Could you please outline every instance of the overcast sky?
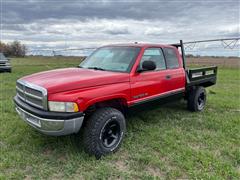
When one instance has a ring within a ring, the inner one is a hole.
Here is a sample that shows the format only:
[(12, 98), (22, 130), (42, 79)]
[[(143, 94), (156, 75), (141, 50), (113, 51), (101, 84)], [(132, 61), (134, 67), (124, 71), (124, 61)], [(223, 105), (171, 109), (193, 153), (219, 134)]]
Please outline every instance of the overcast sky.
[(240, 7), (239, 0), (211, 0), (199, 1), (189, 0), (164, 0), (160, 1), (154, 0), (147, 0), (143, 1), (139, 0), (122, 0), (118, 1), (114, 0), (85, 1), (75, 0), (1, 0), (1, 40), (5, 42), (10, 42), (14, 40), (19, 40), (28, 46), (29, 49), (44, 49), (49, 48), (54, 49), (97, 46), (105, 44), (127, 42), (136, 42), (173, 43), (183, 39), (184, 41), (197, 40), (218, 38), (239, 37), (239, 29)]

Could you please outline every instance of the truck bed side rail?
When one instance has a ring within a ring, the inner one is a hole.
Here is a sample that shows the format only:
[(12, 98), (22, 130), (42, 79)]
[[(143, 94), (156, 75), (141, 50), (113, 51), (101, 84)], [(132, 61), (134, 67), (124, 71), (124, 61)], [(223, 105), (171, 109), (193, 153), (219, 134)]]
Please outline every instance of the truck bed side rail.
[(190, 69), (186, 71), (187, 75), (187, 86), (191, 86), (198, 85), (206, 87), (211, 85), (216, 84), (217, 70), (217, 66), (214, 66), (210, 67), (202, 68)]

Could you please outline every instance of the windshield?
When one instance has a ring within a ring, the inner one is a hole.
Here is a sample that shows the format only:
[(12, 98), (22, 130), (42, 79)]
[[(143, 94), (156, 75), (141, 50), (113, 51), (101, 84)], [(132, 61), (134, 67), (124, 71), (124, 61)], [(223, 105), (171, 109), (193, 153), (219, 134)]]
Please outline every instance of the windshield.
[(0, 60), (7, 60), (7, 58), (2, 54), (4, 53), (0, 53)]
[(120, 72), (130, 72), (130, 71), (139, 52), (140, 48), (134, 47), (104, 47), (99, 49), (98, 49), (81, 63), (79, 67), (84, 68), (99, 70), (113, 71)]

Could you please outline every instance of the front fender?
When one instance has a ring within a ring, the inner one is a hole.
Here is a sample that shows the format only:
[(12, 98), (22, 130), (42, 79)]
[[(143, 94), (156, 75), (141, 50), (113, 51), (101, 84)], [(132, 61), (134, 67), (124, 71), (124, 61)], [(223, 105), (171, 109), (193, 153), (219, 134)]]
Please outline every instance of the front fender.
[(78, 104), (80, 111), (84, 111), (90, 106), (98, 102), (100, 102), (115, 99), (123, 99), (127, 102), (130, 101), (130, 86), (129, 82), (122, 82), (124, 83), (111, 84), (109, 85), (99, 86), (88, 88), (58, 93), (49, 95), (48, 100), (53, 101), (75, 102)]

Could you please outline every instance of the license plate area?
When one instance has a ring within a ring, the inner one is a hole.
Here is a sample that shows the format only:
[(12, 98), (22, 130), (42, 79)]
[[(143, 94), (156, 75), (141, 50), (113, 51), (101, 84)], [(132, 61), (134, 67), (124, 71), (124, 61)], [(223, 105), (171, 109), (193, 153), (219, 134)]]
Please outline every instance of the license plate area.
[(22, 109), (16, 108), (17, 111), (21, 118), (26, 121), (30, 124), (31, 124), (40, 128), (41, 126), (41, 121), (35, 117), (28, 114), (21, 110)]
[(40, 128), (41, 127), (41, 123), (40, 120), (30, 116), (26, 114), (26, 120), (30, 123)]

